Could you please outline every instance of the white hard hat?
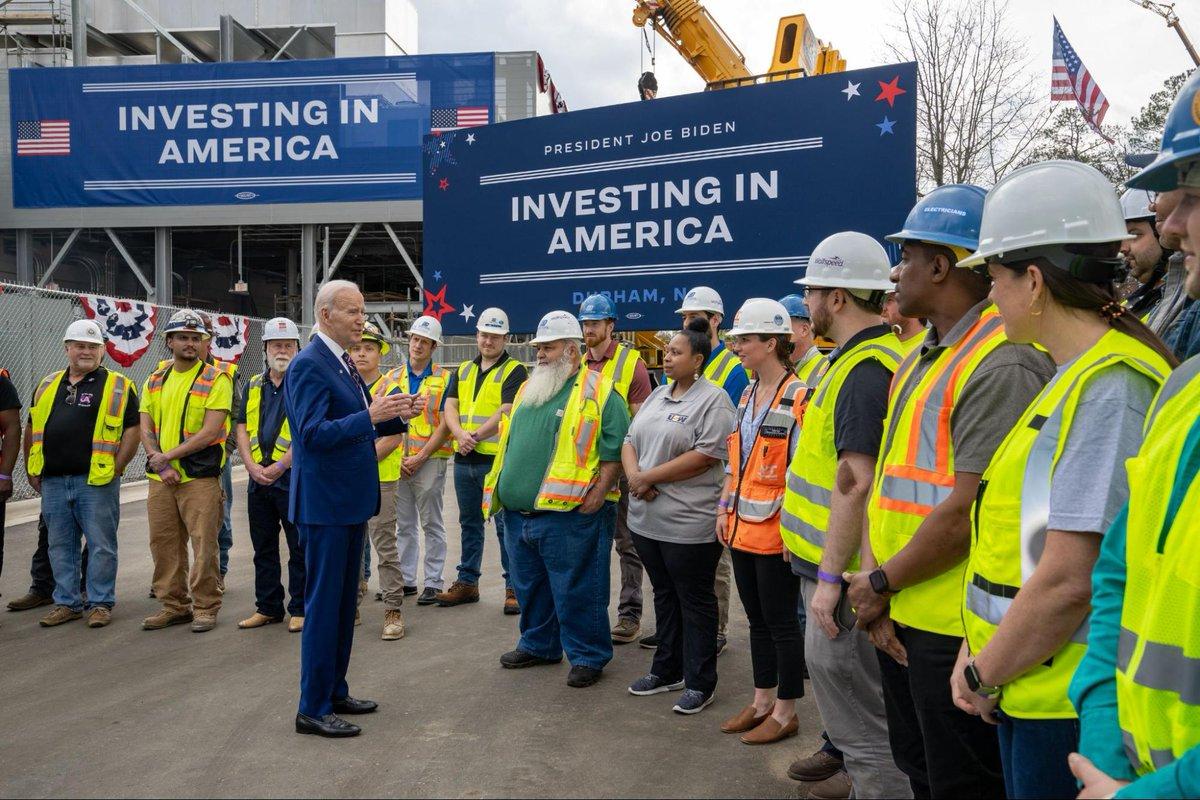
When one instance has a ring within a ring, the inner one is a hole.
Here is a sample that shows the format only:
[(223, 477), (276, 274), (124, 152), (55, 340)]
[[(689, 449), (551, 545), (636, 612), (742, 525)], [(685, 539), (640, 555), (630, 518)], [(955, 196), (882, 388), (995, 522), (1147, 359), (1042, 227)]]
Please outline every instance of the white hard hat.
[(1005, 257), (1027, 249), (1072, 245), (1119, 242), (1130, 238), (1121, 206), (1110, 182), (1096, 168), (1074, 161), (1050, 160), (1029, 165), (1011, 173), (999, 181), (988, 194), (985, 202), (978, 250), (958, 263), (965, 267), (981, 267), (988, 259)]
[(299, 330), (294, 322), (284, 317), (277, 317), (267, 321), (264, 325), (262, 339), (263, 343), (274, 340), (294, 340), (299, 342), (300, 338)]
[(310, 342), (315, 338), (316, 338), (319, 332), (319, 324), (315, 322), (309, 332), (308, 339)]
[(788, 335), (792, 333), (789, 314), (786, 308), (776, 300), (768, 298), (751, 298), (745, 302), (734, 317), (733, 326), (729, 333), (733, 336), (760, 334), (769, 335), (781, 334)]
[(67, 342), (72, 341), (99, 344), (105, 344), (105, 339), (102, 330), (98, 323), (90, 319), (81, 319), (71, 322), (66, 330), (63, 341)]
[(1120, 204), (1126, 221), (1149, 220), (1153, 221), (1156, 215), (1150, 207), (1154, 199), (1154, 194), (1146, 190), (1129, 188), (1120, 197)]
[(844, 231), (832, 235), (819, 242), (810, 255), (805, 276), (794, 283), (815, 288), (840, 288), (850, 290), (889, 291), (894, 287), (890, 277), (892, 267), (891, 260), (882, 245), (872, 237), (860, 232)]
[(558, 310), (546, 314), (539, 323), (537, 330), (536, 337), (530, 340), (530, 344), (535, 344), (547, 343), (566, 339), (581, 340), (583, 336), (581, 325), (574, 315), (566, 311)]
[(683, 300), (681, 307), (676, 310), (675, 314), (683, 314), (687, 312), (710, 312), (724, 315), (724, 308), (722, 299), (716, 291), (709, 287), (699, 286), (689, 290)]
[(431, 316), (420, 316), (413, 324), (408, 332), (409, 336), (420, 336), (431, 340), (438, 344), (442, 344), (442, 327), (440, 321)]
[(502, 309), (495, 307), (489, 307), (480, 313), (477, 325), (477, 330), (482, 332), (495, 334), (506, 335), (509, 333), (509, 321), (507, 315)]

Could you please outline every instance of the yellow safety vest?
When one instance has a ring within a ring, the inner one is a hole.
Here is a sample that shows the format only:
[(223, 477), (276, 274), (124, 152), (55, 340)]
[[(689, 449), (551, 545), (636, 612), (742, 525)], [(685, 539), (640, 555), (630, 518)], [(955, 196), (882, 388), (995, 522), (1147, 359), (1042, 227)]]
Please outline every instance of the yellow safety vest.
[(1163, 768), (1200, 743), (1200, 479), (1192, 478), (1190, 485), (1176, 486), (1177, 472), (1184, 458), (1195, 458), (1195, 453), (1184, 455), (1183, 447), (1200, 419), (1200, 358), (1192, 358), (1178, 369), (1165, 384), (1148, 419), (1146, 439), (1138, 455), (1127, 462), (1130, 490), (1126, 531), (1126, 577), (1116, 665), (1118, 715), (1127, 754), (1136, 772), (1141, 775)]
[[(612, 382), (597, 372), (581, 367), (568, 397), (554, 443), (554, 449), (535, 502), (536, 510), (566, 512), (578, 507), (599, 476), (600, 462), (598, 447), (604, 406), (614, 389)], [(500, 508), (495, 489), (502, 469), (513, 416), (520, 404), (523, 391), (523, 386), (510, 412), (502, 418), (498, 451), (491, 469), (485, 480), (482, 506), (486, 518)], [(619, 493), (609, 492), (606, 498), (613, 501), (619, 499)]]
[[(441, 406), (448, 383), (450, 372), (444, 366), (433, 364), (431, 374), (422, 379), (418, 389), (418, 394), (426, 396), (427, 404), (421, 415), (410, 420), (409, 425), (405, 455), (410, 456), (418, 454), (428, 442), (440, 424), (441, 418)], [(407, 364), (403, 364), (387, 374), (390, 379), (406, 393), (410, 385)], [(441, 447), (432, 454), (432, 458), (447, 458), (454, 453), (452, 437), (448, 437)]]
[[(1019, 590), (1037, 566), (1045, 536), (1054, 470), (1068, 440), (1075, 410), (1087, 382), (1106, 369), (1124, 362), (1160, 385), (1171, 368), (1153, 349), (1127, 335), (1112, 329), (1049, 382), (1000, 445), (983, 475), (973, 513), (974, 535), (964, 580), (963, 620), (970, 651), (978, 654), (991, 639)], [(1068, 684), (1086, 649), (1087, 620), (1049, 661), (1036, 666), (1003, 687), (999, 706), (1012, 717), (1041, 719), (1074, 718), (1076, 714), (1067, 696)]]
[[(261, 464), (263, 460), (260, 443), (260, 415), (262, 396), (262, 387), (265, 380), (270, 380), (265, 373), (251, 377), (246, 403), (246, 425), (252, 457), (255, 462)], [(285, 414), (272, 451), (271, 460), (276, 462), (283, 458), (291, 446), (291, 437), (290, 426)]]
[[(480, 367), (473, 361), (463, 362), (458, 369), (458, 404), (459, 422), (464, 431), (471, 432), (477, 430), (500, 409), (502, 402), (502, 388), (505, 381), (520, 364), (517, 360), (509, 357), (503, 364), (493, 369), (476, 395), (475, 384), (481, 372)], [(475, 451), (483, 455), (494, 455), (498, 452), (500, 437), (498, 433), (476, 444)]]
[[(380, 483), (384, 483), (398, 481), (401, 475), (401, 467), (404, 456), (404, 449), (402, 443), (382, 460), (378, 462), (378, 471)], [(373, 394), (381, 381), (385, 387), (384, 393), (389, 394), (399, 385), (391, 379), (390, 374), (383, 374), (368, 386), (368, 393)]]
[(599, 372), (612, 382), (616, 391), (628, 404), (630, 388), (635, 376), (637, 364), (641, 359), (640, 355), (634, 348), (623, 342), (617, 342), (613, 357), (604, 362)]
[[(855, 366), (872, 359), (878, 361), (891, 373), (900, 364), (899, 341), (892, 331), (885, 334), (862, 341), (830, 363), (810, 395), (796, 449), (789, 466), (780, 527), (783, 542), (793, 554), (815, 566), (820, 564), (828, 524), (838, 458), (835, 442), (835, 411), (837, 400), (848, 376)], [(856, 570), (860, 560), (856, 555), (849, 567)]]
[(703, 375), (712, 383), (723, 388), (726, 382), (736, 369), (744, 370), (738, 357), (726, 347), (721, 353), (714, 358), (710, 357), (703, 370)]
[[(102, 405), (98, 411), (92, 437), (92, 448), (87, 481), (89, 485), (100, 486), (109, 484), (115, 478), (115, 460), (124, 431), (124, 418), (130, 394), (131, 380), (119, 373), (108, 369), (102, 393)], [(35, 393), (34, 405), (31, 409), (32, 440), (26, 464), (27, 475), (41, 476), (44, 466), (44, 432), (58, 390), (66, 370), (51, 374), (43, 379)]]
[[(920, 355), (920, 348), (912, 350), (896, 372), (891, 387), (889, 409), (871, 498), (868, 508), (870, 538), (873, 554), (881, 565), (905, 547), (934, 508), (948, 498), (955, 486), (955, 461), (950, 421), (966, 384), (980, 363), (1006, 340), (1002, 320), (994, 306), (988, 306), (976, 323), (953, 345), (940, 350), (935, 361), (908, 392)], [(918, 629), (956, 637), (964, 636), (961, 611), (965, 561), (929, 580), (905, 589), (890, 599), (891, 619)], [(897, 407), (900, 397), (908, 395), (904, 407)]]
[(794, 372), (804, 385), (811, 387), (819, 380), (825, 368), (828, 364), (828, 359), (814, 347), (794, 366)]
[[(228, 375), (232, 383), (236, 380), (237, 364), (234, 362), (227, 362), (214, 357), (210, 362), (204, 362), (215, 368), (219, 373)], [(229, 437), (232, 432), (233, 420), (233, 409), (227, 417), (224, 426), (226, 435), (222, 442), (229, 441)], [(160, 370), (174, 365), (174, 358), (169, 358), (160, 360), (156, 369)], [(233, 399), (233, 404), (236, 405), (236, 395)]]
[[(199, 432), (203, 427), (206, 401), (217, 379), (229, 373), (208, 363), (201, 363), (190, 387), (184, 406), (182, 417), (179, 421), (181, 443)], [(227, 414), (221, 435), (208, 447), (176, 461), (178, 471), (186, 479), (218, 476), (227, 458), (225, 446), (230, 428), (229, 414)], [(151, 374), (148, 383), (148, 394), (152, 396), (161, 392), (168, 375), (173, 371), (174, 360), (166, 360), (165, 364)], [(194, 474), (185, 468), (184, 462), (197, 463), (206, 459), (214, 448), (220, 450), (213, 475), (206, 474), (212, 469), (206, 464), (199, 470), (205, 474)], [(165, 421), (161, 417), (162, 403), (155, 403), (155, 416), (151, 417), (155, 434), (161, 431)], [(159, 479), (157, 475), (151, 475), (151, 479)]]

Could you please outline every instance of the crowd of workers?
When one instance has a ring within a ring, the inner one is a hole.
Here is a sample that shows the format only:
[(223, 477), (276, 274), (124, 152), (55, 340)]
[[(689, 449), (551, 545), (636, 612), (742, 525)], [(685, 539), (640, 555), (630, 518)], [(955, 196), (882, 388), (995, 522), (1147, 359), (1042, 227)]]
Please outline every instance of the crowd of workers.
[[(826, 744), (788, 769), (813, 797), (1024, 797), (1197, 796), (1200, 787), (1200, 548), (1189, 539), (1200, 527), (1200, 295), (1200, 75), (1184, 87), (1169, 116), (1161, 154), (1118, 195), (1100, 172), (1080, 163), (1050, 160), (1016, 170), (992, 187), (942, 186), (922, 198), (890, 241), (901, 247), (898, 265), (875, 239), (847, 230), (815, 247), (798, 296), (747, 299), (723, 339), (724, 303), (706, 286), (687, 292), (656, 388), (636, 349), (614, 338), (616, 307), (601, 294), (540, 320), (532, 371), (507, 354), (508, 318), (495, 307), (479, 315), (476, 357), (449, 370), (433, 362), (443, 336), (437, 319), (422, 316), (408, 330), (406, 360), (386, 374), (379, 366), (392, 344), (369, 323), (349, 356), (369, 394), (423, 397), (406, 433), (376, 439), (382, 507), (370, 524), (358, 601), (374, 558), (385, 641), (404, 637), (402, 603), (455, 606), (478, 601), (487, 521), (494, 519), (505, 582), (504, 614), (520, 614), (518, 642), (499, 662), (508, 669), (570, 661), (570, 686), (596, 684), (616, 644), (639, 639), (644, 571), (652, 584), (656, 632), (640, 642), (655, 651), (647, 673), (627, 688), (638, 697), (679, 691), (675, 712), (697, 714), (714, 700), (732, 581), (748, 618), (753, 687), (734, 687), (747, 701), (720, 729), (756, 746), (784, 740), (798, 732), (796, 705), (810, 679)], [(236, 446), (249, 475), (248, 511), (256, 577), (256, 612), (238, 626), (304, 628), (305, 560), (289, 511), (290, 436), (284, 401), (288, 366), (303, 344), (296, 325), (283, 317), (266, 323), (262, 342), (267, 368), (235, 393), (233, 368), (209, 357), (210, 325), (200, 313), (184, 309), (162, 329), (170, 355), (140, 388), (101, 364), (105, 337), (95, 321), (75, 321), (64, 334), (67, 368), (46, 377), (34, 392), (24, 436), (26, 473), (43, 500), (34, 587), (10, 609), (52, 605), (43, 627), (85, 618), (92, 628), (110, 624), (115, 596), (120, 477), (140, 445), (147, 455), (153, 588), (162, 609), (141, 623), (150, 630), (186, 623), (197, 633), (213, 629), (223, 600), (230, 447)], [(10, 496), (21, 404), (6, 377), (0, 379), (0, 491)], [(444, 488), (451, 460), (463, 543), (454, 581), (445, 588)], [(610, 559), (615, 544), (622, 578), (615, 625), (609, 629)], [(280, 530), (288, 548), (286, 592), (281, 580)]]

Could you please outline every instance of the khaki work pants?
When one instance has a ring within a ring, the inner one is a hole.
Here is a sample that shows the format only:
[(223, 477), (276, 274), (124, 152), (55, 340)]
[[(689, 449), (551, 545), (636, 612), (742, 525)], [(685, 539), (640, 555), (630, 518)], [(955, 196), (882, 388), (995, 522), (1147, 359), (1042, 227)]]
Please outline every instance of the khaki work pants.
[[(397, 503), (398, 481), (389, 481), (380, 483), (380, 512), (368, 521), (368, 537), (378, 557), (376, 570), (385, 610), (400, 610), (403, 600), (403, 579), (400, 564), (396, 531), (397, 525), (396, 507)], [(360, 589), (357, 601), (361, 604), (365, 593), (361, 588), (362, 579), (360, 574)]]
[[(217, 477), (195, 479), (175, 486), (168, 486), (157, 480), (150, 480), (147, 508), (151, 553), (154, 566), (152, 585), (156, 596), (167, 611), (176, 614), (193, 610), (197, 613), (215, 615), (221, 607), (221, 595), (218, 588), (219, 568), (218, 534), (223, 514), (223, 492)], [(193, 558), (189, 571), (189, 541)]]

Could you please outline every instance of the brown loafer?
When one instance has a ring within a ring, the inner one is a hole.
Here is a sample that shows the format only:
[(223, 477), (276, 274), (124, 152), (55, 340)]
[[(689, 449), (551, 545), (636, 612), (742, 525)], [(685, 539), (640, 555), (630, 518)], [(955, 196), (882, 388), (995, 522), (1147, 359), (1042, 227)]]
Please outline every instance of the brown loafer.
[(721, 730), (726, 733), (743, 733), (757, 727), (770, 716), (770, 712), (759, 717), (753, 705), (749, 705), (733, 717), (725, 721), (721, 726)]
[(774, 717), (768, 716), (762, 723), (741, 737), (743, 743), (751, 745), (763, 745), (778, 742), (796, 735), (798, 731), (798, 717), (794, 717), (785, 725), (781, 725)]
[(251, 617), (238, 622), (237, 627), (240, 629), (252, 629), (282, 622), (283, 617), (274, 617), (266, 615), (256, 611)]

